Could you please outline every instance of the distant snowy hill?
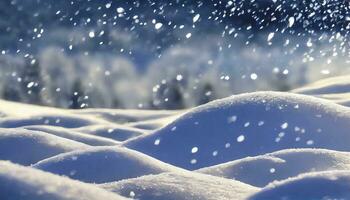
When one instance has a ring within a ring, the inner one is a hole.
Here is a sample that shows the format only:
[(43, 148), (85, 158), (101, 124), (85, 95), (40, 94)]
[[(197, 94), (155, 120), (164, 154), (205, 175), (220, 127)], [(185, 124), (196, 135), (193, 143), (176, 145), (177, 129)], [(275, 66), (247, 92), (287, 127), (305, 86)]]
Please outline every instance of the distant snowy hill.
[(306, 86), (293, 90), (293, 92), (303, 94), (310, 95), (329, 100), (345, 106), (350, 106), (350, 75), (334, 77), (320, 80), (314, 83), (312, 83)]
[(0, 199), (23, 200), (53, 199), (58, 200), (76, 199), (80, 200), (109, 199), (169, 200), (186, 199), (214, 200), (319, 199), (348, 199), (350, 195), (350, 108), (345, 105), (350, 88), (347, 75), (323, 80), (289, 92), (256, 92), (236, 95), (208, 103), (191, 109), (172, 111), (101, 109), (70, 110), (16, 103), (0, 100)]

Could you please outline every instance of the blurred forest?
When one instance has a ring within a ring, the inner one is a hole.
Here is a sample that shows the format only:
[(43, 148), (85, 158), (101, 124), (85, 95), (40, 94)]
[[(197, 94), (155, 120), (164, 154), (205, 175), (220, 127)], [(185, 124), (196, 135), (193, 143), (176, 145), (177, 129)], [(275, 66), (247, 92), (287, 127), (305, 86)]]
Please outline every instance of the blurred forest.
[(349, 1), (327, 0), (322, 1), (306, 0), (270, 0), (234, 1), (199, 0), (189, 1), (145, 0), (121, 1), (99, 0), (71, 0), (67, 1), (43, 0), (2, 0), (0, 6), (0, 97), (7, 100), (57, 107), (78, 109), (96, 107), (113, 108), (166, 109), (181, 109), (200, 105), (212, 100), (240, 93), (264, 90), (286, 91), (322, 78), (350, 73), (349, 33), (350, 33)]
[[(150, 87), (145, 96), (135, 95), (130, 99), (125, 98), (126, 93), (133, 93), (132, 89), (135, 86), (141, 90), (147, 90), (140, 79), (139, 81), (140, 85), (134, 82), (135, 80), (124, 81), (125, 87), (132, 91), (117, 93), (117, 84), (121, 84), (120, 79), (113, 79), (110, 71), (103, 71), (104, 77), (94, 80), (100, 82), (87, 83), (82, 79), (84, 76), (78, 72), (71, 72), (73, 75), (66, 71), (59, 71), (63, 68), (58, 67), (54, 70), (49, 72), (42, 69), (40, 60), (33, 60), (29, 59), (19, 61), (13, 60), (10, 63), (8, 59), (6, 61), (0, 60), (1, 66), (7, 66), (8, 71), (4, 70), (0, 71), (1, 83), (0, 91), (2, 99), (33, 104), (65, 108), (80, 109), (91, 107), (120, 108), (132, 108), (131, 102), (138, 102), (137, 108), (142, 109), (182, 109), (203, 104), (215, 99), (235, 94), (229, 88), (227, 84), (221, 84), (216, 81), (216, 77), (198, 79), (194, 83), (187, 79), (189, 76), (177, 74), (166, 79), (162, 79), (159, 84)], [(276, 91), (286, 91), (292, 88), (288, 81), (288, 76), (281, 73), (276, 73), (274, 79), (270, 81)], [(133, 76), (129, 74), (123, 74), (126, 76)]]

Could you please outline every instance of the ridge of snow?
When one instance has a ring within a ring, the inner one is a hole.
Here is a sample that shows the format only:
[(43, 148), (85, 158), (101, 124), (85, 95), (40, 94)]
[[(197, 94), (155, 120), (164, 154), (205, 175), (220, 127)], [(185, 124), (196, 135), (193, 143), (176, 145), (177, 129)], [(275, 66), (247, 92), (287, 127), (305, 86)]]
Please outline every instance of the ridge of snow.
[(120, 143), (116, 141), (106, 138), (88, 134), (61, 127), (50, 126), (44, 125), (34, 125), (32, 126), (27, 126), (23, 127), (24, 129), (38, 131), (44, 132), (50, 134), (79, 142), (89, 145), (94, 146), (104, 146), (117, 145)]
[(49, 173), (28, 167), (26, 167), (11, 163), (7, 161), (0, 161), (0, 199), (5, 199), (18, 200), (22, 199), (29, 200), (98, 200), (106, 199), (111, 200), (121, 200), (127, 199), (118, 195), (104, 190), (96, 186), (72, 180)]
[(322, 79), (320, 80), (307, 85), (293, 90), (292, 91), (296, 93), (313, 95), (316, 94), (327, 94), (342, 93), (346, 93), (350, 92), (350, 78), (349, 74), (344, 76), (339, 76)]
[[(237, 95), (212, 102), (188, 111), (171, 123), (149, 135), (141, 136), (126, 142), (125, 146), (142, 152), (165, 162), (188, 169), (197, 169), (250, 156), (255, 156), (284, 149), (295, 148), (322, 148), (343, 151), (350, 151), (350, 136), (347, 132), (350, 128), (350, 109), (323, 99), (298, 94), (277, 92), (256, 92)], [(192, 148), (197, 148), (199, 152), (191, 153)]]
[(105, 138), (120, 142), (125, 141), (131, 138), (139, 136), (145, 134), (145, 131), (135, 128), (123, 125), (108, 125), (102, 124), (104, 125), (91, 125), (73, 129), (73, 130), (94, 136), (99, 136), (97, 137)]
[(203, 173), (226, 178), (233, 179), (255, 186), (262, 187), (276, 180), (281, 180), (296, 176), (304, 173), (321, 171), (344, 170), (350, 170), (350, 153), (346, 152), (341, 152), (322, 149), (288, 149), (254, 157), (249, 157), (201, 169), (197, 170), (197, 172)]
[(112, 147), (95, 147), (84, 150), (80, 150), (62, 154), (43, 160), (34, 165), (32, 167), (57, 174), (62, 175), (85, 182), (92, 183), (102, 183), (137, 177), (150, 174), (158, 174), (164, 172), (169, 172), (180, 169), (177, 168), (136, 151), (122, 147), (114, 146)]
[(264, 200), (269, 199), (269, 200), (292, 199), (301, 199), (316, 200), (323, 199), (344, 200), (350, 198), (350, 171), (327, 171), (325, 172), (321, 172), (304, 174), (296, 177), (284, 180), (280, 182), (276, 182), (269, 185), (260, 191), (250, 197), (249, 200)]
[(115, 192), (121, 195), (129, 197), (131, 193), (133, 197), (140, 200), (180, 200), (190, 200), (194, 199), (209, 200), (233, 200), (231, 199), (239, 200), (244, 199), (249, 195), (259, 190), (258, 188), (236, 181), (192, 172), (178, 171), (176, 172), (164, 173), (156, 175), (148, 175), (137, 178), (124, 180), (118, 182), (114, 182), (101, 185), (101, 187), (110, 191)]
[(83, 149), (89, 147), (89, 145), (59, 137), (49, 134), (43, 133), (45, 132), (27, 130), (18, 128), (19, 129), (6, 129), (0, 128), (0, 160), (7, 160), (24, 165), (28, 165), (33, 164), (41, 160), (58, 154), (75, 150), (79, 149)]

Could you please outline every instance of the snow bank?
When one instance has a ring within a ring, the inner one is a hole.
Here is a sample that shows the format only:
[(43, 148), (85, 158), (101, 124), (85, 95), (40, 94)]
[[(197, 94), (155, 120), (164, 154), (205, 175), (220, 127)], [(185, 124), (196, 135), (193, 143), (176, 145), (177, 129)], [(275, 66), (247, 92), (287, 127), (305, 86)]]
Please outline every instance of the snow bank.
[(97, 136), (99, 137), (111, 139), (115, 141), (124, 141), (134, 137), (136, 137), (144, 134), (144, 131), (143, 131), (139, 129), (130, 127), (123, 125), (92, 125), (90, 126), (86, 126), (74, 129), (73, 130), (83, 133), (89, 134), (93, 136)]
[(95, 186), (75, 181), (62, 177), (34, 169), (29, 167), (25, 167), (4, 161), (0, 161), (0, 199), (15, 200), (49, 200), (100, 200), (105, 199), (111, 200), (126, 199), (116, 194), (110, 193)]
[(4, 129), (0, 128), (0, 160), (7, 160), (24, 165), (28, 165), (33, 164), (41, 160), (58, 154), (75, 150), (79, 149), (83, 149), (89, 147), (88, 145), (59, 137), (49, 134), (43, 132), (26, 130), (24, 129)]
[[(128, 126), (144, 130), (144, 132), (147, 130), (154, 130), (158, 129), (167, 125), (173, 121), (178, 117), (178, 115), (174, 115), (176, 116), (167, 117), (156, 119), (144, 121), (135, 122), (133, 123), (129, 123)], [(183, 112), (185, 112), (184, 110)]]
[(348, 130), (350, 130), (350, 113), (348, 108), (317, 98), (298, 94), (274, 92), (257, 92), (233, 96), (225, 99), (214, 101), (203, 106), (200, 106), (189, 111), (170, 124), (149, 135), (139, 137), (125, 143), (125, 146), (142, 152), (165, 162), (188, 169), (196, 169), (230, 161), (250, 156), (254, 156), (290, 148), (321, 148), (344, 151), (350, 151), (350, 136)]
[(18, 117), (18, 118), (22, 117), (26, 117), (38, 115), (42, 115), (43, 113), (48, 114), (53, 114), (60, 115), (66, 113), (66, 111), (62, 109), (33, 105), (8, 101), (4, 100), (0, 100), (0, 111), (7, 117)]
[(68, 128), (75, 128), (89, 125), (93, 123), (91, 119), (91, 121), (77, 116), (72, 116), (46, 115), (42, 115), (38, 116), (34, 116), (18, 118), (19, 117), (12, 117), (4, 118), (0, 119), (0, 127), (7, 128), (14, 128), (32, 125), (46, 125), (63, 127)]
[(150, 175), (137, 178), (124, 180), (117, 182), (105, 184), (101, 186), (106, 189), (117, 193), (127, 197), (132, 197), (136, 199), (143, 200), (191, 200), (195, 199), (208, 200), (240, 200), (259, 190), (255, 187), (232, 180), (225, 179), (208, 175), (201, 174), (193, 172), (187, 172), (183, 171), (181, 172), (164, 173), (157, 175)]
[(331, 171), (327, 172), (312, 173), (303, 175), (294, 178), (285, 180), (285, 181), (275, 183), (268, 186), (261, 191), (249, 198), (249, 200), (279, 200), (283, 199), (290, 200), (298, 199), (317, 200), (323, 199), (332, 200), (344, 200), (350, 198), (350, 171)]
[(341, 170), (350, 170), (350, 153), (319, 149), (289, 149), (255, 157), (249, 157), (222, 164), (201, 169), (198, 170), (198, 172), (226, 178), (233, 179), (252, 185), (259, 187), (262, 187), (276, 180), (281, 180), (296, 176), (303, 173), (322, 171)]
[(96, 118), (102, 119), (110, 122), (115, 123), (121, 124), (134, 122), (145, 121), (163, 118), (175, 116), (181, 113), (181, 111), (174, 111), (146, 110), (131, 110), (111, 109), (86, 109), (82, 110), (78, 110), (73, 112), (74, 114), (92, 116)]
[(314, 95), (317, 94), (325, 94), (342, 93), (346, 93), (350, 92), (350, 75), (345, 75), (347, 76), (339, 76), (323, 79), (310, 84), (300, 88), (293, 90), (293, 92), (304, 94)]
[(117, 141), (106, 138), (78, 132), (73, 130), (60, 127), (49, 126), (45, 125), (39, 125), (35, 126), (28, 126), (22, 127), (28, 130), (35, 130), (43, 132), (61, 137), (79, 142), (89, 145), (96, 146), (104, 146), (116, 145), (120, 144)]
[(350, 106), (350, 75), (345, 75), (347, 76), (341, 76), (328, 78), (318, 81), (315, 82), (306, 86), (293, 90), (292, 92), (303, 94), (312, 95), (320, 98), (327, 99), (339, 104), (346, 106)]
[(116, 147), (102, 147), (87, 149), (89, 150), (76, 151), (49, 158), (33, 165), (33, 167), (46, 171), (61, 175), (67, 176), (71, 178), (86, 182), (95, 183), (102, 183), (137, 177), (150, 174), (158, 174), (164, 172), (168, 172), (176, 170), (177, 168), (135, 151), (115, 146)]
[[(350, 193), (350, 108), (335, 104), (347, 99), (347, 94), (335, 79), (326, 83), (294, 91), (315, 91), (314, 97), (294, 93), (260, 92), (237, 95), (210, 103), (190, 110), (170, 112), (164, 111), (137, 111), (97, 109), (90, 109), (78, 111), (57, 109), (0, 101), (0, 132), (0, 160), (8, 160), (32, 167), (25, 167), (7, 162), (0, 161), (0, 199), (27, 199), (31, 200), (52, 199), (121, 199), (118, 194), (136, 199), (146, 200), (209, 199), (232, 199), (236, 200), (275, 199), (350, 199)], [(98, 187), (86, 183), (99, 183)], [(103, 188), (115, 193), (106, 192)], [(337, 103), (322, 99), (329, 99)], [(74, 181), (66, 177), (78, 180)], [(189, 171), (184, 169), (198, 170)]]
[[(83, 128), (87, 126), (97, 126), (102, 125), (105, 127), (119, 126), (119, 129), (133, 128), (137, 135), (144, 130), (139, 130), (142, 129), (153, 130), (162, 127), (175, 119), (180, 114), (185, 111), (177, 111), (131, 110), (109, 109), (94, 109), (72, 110), (62, 109), (40, 106), (18, 103), (2, 100), (0, 100), (0, 127), (9, 128), (38, 125), (47, 125), (68, 128)], [(139, 129), (138, 127), (143, 127)]]
[(68, 128), (75, 128), (79, 127), (93, 124), (101, 122), (101, 120), (94, 118), (90, 116), (86, 116), (73, 114), (67, 110), (34, 105), (24, 104), (0, 100), (0, 113), (4, 116), (0, 118), (0, 127), (7, 128), (13, 128), (26, 126), (33, 125), (43, 125), (58, 126)]

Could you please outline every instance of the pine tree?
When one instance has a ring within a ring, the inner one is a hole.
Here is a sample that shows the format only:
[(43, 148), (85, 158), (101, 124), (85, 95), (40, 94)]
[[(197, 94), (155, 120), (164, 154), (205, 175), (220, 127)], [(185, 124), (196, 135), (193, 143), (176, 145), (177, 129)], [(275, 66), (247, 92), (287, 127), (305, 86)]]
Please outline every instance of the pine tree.
[(206, 82), (201, 88), (199, 92), (199, 98), (197, 102), (197, 105), (199, 105), (207, 103), (215, 99), (215, 93), (214, 88), (212, 84), (208, 82)]
[(277, 73), (276, 75), (277, 79), (276, 86), (277, 91), (289, 91), (291, 88), (290, 84), (288, 82), (288, 76), (282, 73)]
[(185, 103), (182, 91), (181, 86), (177, 80), (172, 80), (160, 85), (159, 89), (157, 91), (153, 97), (153, 99), (152, 108), (161, 109), (181, 109), (185, 108)]
[(39, 62), (36, 60), (26, 60), (26, 62), (22, 71), (21, 75), (22, 81), (22, 86), (21, 84), (22, 91), (24, 98), (23, 100), (28, 103), (39, 104), (41, 104), (41, 94), (40, 94), (43, 87), (42, 83), (43, 83), (41, 78), (40, 67)]
[(5, 84), (2, 91), (2, 95), (1, 95), (3, 99), (11, 101), (15, 101), (20, 102), (21, 100), (21, 98), (20, 91), (17, 90), (19, 89), (15, 87), (11, 84), (12, 85), (8, 84)]
[(83, 91), (83, 87), (80, 80), (76, 80), (73, 85), (72, 88), (72, 90), (70, 98), (69, 108), (74, 109), (79, 109), (83, 108), (85, 104), (84, 103), (84, 98), (85, 96)]

